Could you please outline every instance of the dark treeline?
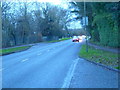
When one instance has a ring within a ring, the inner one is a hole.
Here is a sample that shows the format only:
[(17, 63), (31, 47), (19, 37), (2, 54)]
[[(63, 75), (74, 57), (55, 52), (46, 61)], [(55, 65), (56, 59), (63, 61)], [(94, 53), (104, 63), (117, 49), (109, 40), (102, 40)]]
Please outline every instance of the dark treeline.
[[(90, 2), (88, 3), (89, 2), (85, 3), (86, 5), (86, 15), (88, 18), (89, 23), (88, 21), (88, 23), (87, 30), (89, 34), (90, 34), (92, 38), (90, 39), (94, 42), (96, 42), (100, 44), (105, 46), (116, 47), (120, 47), (120, 41), (119, 43), (120, 37), (118, 36), (120, 33), (120, 29), (118, 28), (120, 21), (120, 17), (119, 19), (120, 13), (120, 6), (119, 2)], [(84, 3), (82, 3), (78, 2), (77, 5), (80, 9), (79, 13), (83, 16), (84, 16)]]
[[(42, 41), (42, 37), (44, 36), (48, 36), (50, 40), (53, 36), (59, 36), (57, 37), (65, 36), (65, 31), (62, 30), (63, 27), (66, 27), (60, 22), (66, 17), (61, 17), (66, 15), (62, 15), (68, 13), (67, 12), (67, 11), (63, 13), (59, 13), (62, 12), (62, 9), (58, 9), (58, 7), (56, 6), (52, 6), (51, 4), (47, 3), (42, 3), (34, 2), (30, 3), (24, 2), (16, 2), (18, 3), (13, 2), (7, 3), (8, 2), (3, 2), (2, 5), (2, 33), (3, 39), (2, 46), (5, 47), (13, 46), (18, 45), (33, 43), (40, 42)], [(61, 15), (57, 15), (57, 14), (61, 14)], [(53, 12), (56, 11), (58, 12)]]
[(33, 43), (35, 43), (43, 41), (44, 39), (49, 40), (53, 40), (61, 38), (70, 36), (70, 32), (67, 27), (67, 23), (72, 20), (70, 20), (73, 13), (71, 13), (72, 5), (67, 9), (65, 9), (59, 6), (53, 5), (51, 3), (45, 2), (47, 3), (37, 2), (2, 2), (2, 45), (3, 47), (7, 47), (26, 44)]
[[(85, 34), (85, 31), (81, 29), (80, 31), (78, 30), (69, 30), (68, 27), (69, 22), (71, 22), (75, 20), (72, 16), (74, 14), (78, 14), (76, 13), (80, 14), (76, 16), (80, 17), (77, 19), (80, 20), (80, 18), (84, 17), (84, 3), (82, 2), (77, 2), (77, 4), (71, 3), (69, 3), (68, 7), (70, 8), (66, 9), (59, 6), (53, 5), (51, 3), (45, 2), (47, 3), (33, 2), (2, 2), (2, 46), (4, 47), (8, 47), (13, 46), (40, 42), (46, 40), (53, 40), (58, 39), (64, 37), (69, 37), (75, 35), (80, 35), (80, 33)], [(120, 42), (117, 42), (120, 40), (119, 33), (120, 35), (120, 30), (118, 26), (120, 20), (119, 16), (120, 14), (119, 6), (120, 8), (119, 3), (111, 2), (93, 2), (88, 3), (87, 1), (86, 6), (86, 15), (88, 18), (88, 24), (87, 29), (88, 33), (91, 37), (91, 41), (98, 43), (105, 46), (116, 47), (120, 47)]]

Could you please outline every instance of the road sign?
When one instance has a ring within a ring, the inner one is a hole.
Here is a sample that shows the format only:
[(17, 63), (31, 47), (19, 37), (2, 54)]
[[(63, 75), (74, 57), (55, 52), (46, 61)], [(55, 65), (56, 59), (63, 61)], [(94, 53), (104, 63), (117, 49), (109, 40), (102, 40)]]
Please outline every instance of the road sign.
[[(82, 21), (81, 21), (83, 26), (89, 25), (88, 24), (88, 17), (86, 16), (87, 17), (82, 17)], [(86, 22), (85, 20), (86, 18)]]

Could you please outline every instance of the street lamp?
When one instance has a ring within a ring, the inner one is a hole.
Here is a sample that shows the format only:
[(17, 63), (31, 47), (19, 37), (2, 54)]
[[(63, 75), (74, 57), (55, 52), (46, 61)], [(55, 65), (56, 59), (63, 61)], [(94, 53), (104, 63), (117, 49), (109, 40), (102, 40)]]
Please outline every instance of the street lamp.
[(87, 35), (86, 22), (86, 5), (85, 0), (84, 1), (84, 14), (85, 26), (84, 28), (86, 32), (86, 52), (88, 52), (88, 44), (87, 37), (88, 39)]

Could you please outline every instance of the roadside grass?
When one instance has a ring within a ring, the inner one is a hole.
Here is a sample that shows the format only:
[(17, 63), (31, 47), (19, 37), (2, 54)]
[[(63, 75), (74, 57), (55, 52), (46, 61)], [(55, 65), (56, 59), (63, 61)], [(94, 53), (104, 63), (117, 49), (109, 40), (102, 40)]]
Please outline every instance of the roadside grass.
[[(14, 48), (4, 49), (0, 49), (0, 55), (4, 55), (16, 52), (25, 50), (31, 47), (32, 46), (22, 46), (20, 47), (14, 47), (16, 48), (12, 47)], [(57, 42), (67, 40), (72, 38), (62, 38), (58, 40), (48, 41), (48, 42), (52, 43), (53, 42)]]
[(32, 46), (20, 46), (22, 47), (18, 47), (6, 49), (0, 49), (0, 55), (3, 55), (12, 53), (25, 50), (31, 47)]
[(118, 54), (113, 53), (101, 50), (94, 48), (90, 46), (89, 46), (88, 50), (89, 49), (87, 53), (86, 50), (86, 45), (82, 45), (82, 47), (79, 53), (79, 56), (88, 60), (93, 61), (97, 63), (100, 63), (111, 67), (116, 69), (120, 69), (120, 66), (118, 66), (118, 60), (119, 62)]
[(54, 42), (58, 42), (71, 39), (72, 38), (62, 38), (58, 40), (55, 40), (49, 41), (47, 42), (53, 43)]

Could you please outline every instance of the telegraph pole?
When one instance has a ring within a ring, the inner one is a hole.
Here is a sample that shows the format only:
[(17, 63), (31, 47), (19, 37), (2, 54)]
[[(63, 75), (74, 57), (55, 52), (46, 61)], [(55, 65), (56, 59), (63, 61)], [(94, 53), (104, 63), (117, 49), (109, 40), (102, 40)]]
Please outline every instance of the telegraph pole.
[[(1, 9), (2, 5), (2, 1), (0, 1), (0, 49), (3, 49), (2, 48), (2, 10)], [(2, 72), (0, 72), (0, 81), (1, 85), (0, 83), (0, 89), (2, 89)], [(2, 57), (0, 57), (0, 68), (2, 68)], [(0, 56), (2, 54), (1, 52)], [(3, 50), (1, 50), (1, 51), (2, 51)]]
[(85, 27), (84, 28), (86, 32), (86, 52), (88, 52), (88, 44), (87, 37), (88, 39), (87, 34), (87, 30), (86, 25), (87, 27), (86, 22), (86, 5), (85, 0), (84, 1), (84, 15)]
[(0, 50), (2, 47), (2, 11), (1, 6), (2, 8), (2, 2), (0, 0), (0, 42), (1, 46), (0, 44)]

